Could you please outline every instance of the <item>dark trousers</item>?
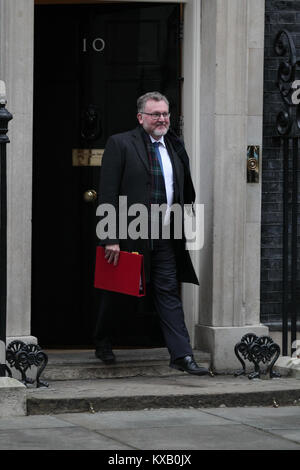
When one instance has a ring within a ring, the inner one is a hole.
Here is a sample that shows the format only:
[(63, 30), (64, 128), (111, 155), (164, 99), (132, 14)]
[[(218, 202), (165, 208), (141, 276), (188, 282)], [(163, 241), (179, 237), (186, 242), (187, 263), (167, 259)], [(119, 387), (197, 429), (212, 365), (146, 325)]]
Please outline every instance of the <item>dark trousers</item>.
[[(192, 354), (189, 335), (185, 323), (181, 299), (179, 293), (176, 272), (176, 265), (174, 252), (171, 240), (154, 240), (151, 255), (151, 285), (154, 305), (160, 319), (160, 323), (166, 344), (170, 354), (171, 361), (184, 356)], [(122, 301), (126, 296), (102, 291), (103, 293), (95, 335), (95, 340), (96, 348), (104, 338), (109, 338), (112, 334), (115, 326), (113, 319), (116, 309), (124, 308)]]

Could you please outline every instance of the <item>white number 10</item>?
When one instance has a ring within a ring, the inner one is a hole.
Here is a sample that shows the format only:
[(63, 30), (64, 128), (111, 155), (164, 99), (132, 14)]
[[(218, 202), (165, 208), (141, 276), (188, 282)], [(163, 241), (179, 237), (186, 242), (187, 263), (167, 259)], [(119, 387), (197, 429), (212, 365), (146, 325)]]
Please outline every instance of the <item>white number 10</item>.
[[(97, 52), (101, 52), (104, 50), (105, 46), (105, 41), (101, 38), (95, 38), (92, 42), (91, 46), (93, 50)], [(87, 38), (83, 38), (83, 52), (86, 52), (87, 50)]]

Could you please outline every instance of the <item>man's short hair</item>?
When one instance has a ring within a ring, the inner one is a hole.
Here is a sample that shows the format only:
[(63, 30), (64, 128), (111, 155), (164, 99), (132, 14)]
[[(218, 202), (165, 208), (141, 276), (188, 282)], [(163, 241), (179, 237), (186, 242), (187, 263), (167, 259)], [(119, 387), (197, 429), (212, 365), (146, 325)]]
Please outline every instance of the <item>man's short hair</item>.
[(149, 92), (139, 97), (137, 101), (137, 112), (140, 113), (144, 111), (146, 103), (148, 100), (161, 101), (165, 101), (168, 106), (169, 106), (169, 102), (167, 98), (159, 92), (155, 92), (157, 91), (153, 92)]

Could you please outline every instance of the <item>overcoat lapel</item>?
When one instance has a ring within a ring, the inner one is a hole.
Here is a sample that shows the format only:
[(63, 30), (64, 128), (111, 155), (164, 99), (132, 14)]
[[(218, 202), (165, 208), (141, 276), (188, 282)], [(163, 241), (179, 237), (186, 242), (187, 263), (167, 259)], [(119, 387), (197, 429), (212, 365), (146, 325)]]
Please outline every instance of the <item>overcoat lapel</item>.
[(148, 157), (143, 138), (139, 127), (137, 127), (132, 133), (132, 141), (135, 148), (139, 157), (144, 165), (147, 171), (150, 172), (150, 169)]
[(170, 156), (174, 174), (174, 187), (175, 191), (174, 198), (175, 202), (179, 202), (180, 198), (180, 192), (179, 188), (182, 183), (181, 178), (182, 180), (182, 169), (180, 161), (170, 141), (166, 135), (165, 141), (169, 155)]

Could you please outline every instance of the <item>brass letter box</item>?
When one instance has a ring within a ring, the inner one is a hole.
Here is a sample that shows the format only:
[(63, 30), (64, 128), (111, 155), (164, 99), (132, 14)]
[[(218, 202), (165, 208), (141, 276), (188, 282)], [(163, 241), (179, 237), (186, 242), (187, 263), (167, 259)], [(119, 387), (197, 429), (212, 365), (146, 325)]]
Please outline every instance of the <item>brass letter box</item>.
[(104, 149), (73, 149), (72, 152), (72, 162), (73, 166), (101, 166), (103, 153), (104, 153)]

